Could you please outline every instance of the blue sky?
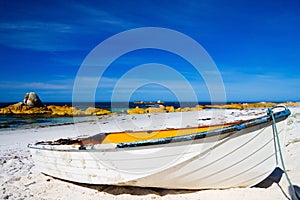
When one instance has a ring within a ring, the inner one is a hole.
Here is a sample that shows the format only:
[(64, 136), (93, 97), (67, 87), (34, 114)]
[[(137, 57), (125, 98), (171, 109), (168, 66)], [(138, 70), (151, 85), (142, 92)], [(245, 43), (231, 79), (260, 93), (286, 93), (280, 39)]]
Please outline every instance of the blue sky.
[[(24, 94), (29, 91), (36, 91), (44, 102), (71, 101), (74, 81), (81, 64), (91, 50), (103, 41), (112, 36), (126, 30), (144, 27), (162, 27), (178, 31), (192, 38), (204, 47), (217, 66), (224, 82), (227, 101), (300, 101), (300, 1), (296, 0), (285, 1), (281, 0), (251, 1), (236, 0), (232, 1), (220, 0), (200, 1), (196, 0), (186, 1), (48, 1), (13, 1), (1, 0), (0, 5), (0, 63), (1, 67), (0, 80), (0, 102), (13, 102), (22, 101)], [(182, 74), (190, 83), (194, 89), (199, 101), (210, 101), (209, 92), (202, 78), (188, 62), (174, 54), (153, 49), (147, 49), (131, 52), (119, 58), (104, 72), (95, 95), (95, 101), (110, 101), (115, 86), (121, 77), (136, 66), (148, 63), (159, 63), (169, 66)], [(129, 100), (155, 100), (160, 99), (165, 101), (176, 100), (177, 94), (169, 88), (156, 84), (154, 79), (151, 84), (146, 84), (133, 92)], [(186, 91), (180, 81), (166, 75), (166, 80), (179, 90)], [(133, 73), (128, 79), (127, 84), (138, 84), (141, 80), (141, 73)], [(117, 101), (126, 101), (121, 93), (116, 96)], [(190, 94), (186, 93), (184, 101), (191, 100)], [(153, 76), (159, 76), (159, 72), (154, 72)], [(126, 83), (122, 87), (126, 93)]]

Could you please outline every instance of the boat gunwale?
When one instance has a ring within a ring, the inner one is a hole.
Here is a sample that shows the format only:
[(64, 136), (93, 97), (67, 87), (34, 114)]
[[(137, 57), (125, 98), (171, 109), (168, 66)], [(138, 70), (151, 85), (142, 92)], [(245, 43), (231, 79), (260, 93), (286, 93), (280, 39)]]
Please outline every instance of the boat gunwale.
[[(272, 117), (268, 114), (264, 115), (264, 116), (244, 121), (240, 123), (235, 123), (229, 126), (217, 129), (211, 130), (185, 135), (176, 136), (156, 139), (144, 140), (133, 142), (112, 143), (106, 144), (85, 145), (81, 145), (67, 144), (68, 145), (60, 144), (47, 144), (47, 141), (42, 142), (38, 142), (34, 144), (29, 144), (28, 147), (32, 149), (46, 150), (65, 151), (77, 151), (79, 152), (83, 150), (107, 150), (129, 148), (138, 147), (142, 147), (158, 145), (173, 143), (177, 143), (184, 142), (192, 140), (197, 140), (214, 136), (226, 134), (233, 132), (240, 131), (244, 129), (251, 128), (256, 126), (260, 128), (262, 124), (265, 127), (272, 125)], [(277, 123), (278, 122), (285, 120), (291, 113), (289, 109), (285, 109), (285, 110), (274, 113), (274, 117)], [(188, 127), (190, 128), (177, 129), (180, 130), (198, 128), (200, 127)], [(64, 148), (56, 148), (59, 146)]]
[[(270, 115), (266, 115), (261, 117), (249, 120), (246, 121), (239, 124), (237, 124), (230, 126), (218, 129), (201, 132), (192, 134), (173, 137), (159, 139), (134, 142), (126, 143), (121, 143), (117, 144), (118, 149), (119, 148), (127, 148), (132, 147), (145, 146), (159, 144), (175, 143), (180, 142), (192, 140), (196, 140), (215, 136), (243, 130), (247, 128), (255, 127), (256, 126), (261, 128), (260, 125), (265, 125), (264, 127), (271, 125), (272, 125), (272, 121), (271, 123), (272, 118)], [(289, 110), (285, 110), (280, 112), (274, 113), (274, 117), (277, 123), (278, 122), (285, 120), (290, 114)]]

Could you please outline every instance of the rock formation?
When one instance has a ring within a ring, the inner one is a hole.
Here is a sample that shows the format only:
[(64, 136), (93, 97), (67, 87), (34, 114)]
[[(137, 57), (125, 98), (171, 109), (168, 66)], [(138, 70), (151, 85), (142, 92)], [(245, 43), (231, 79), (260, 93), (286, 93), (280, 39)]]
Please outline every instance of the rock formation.
[(268, 102), (260, 102), (256, 103), (235, 103), (219, 105), (207, 105), (203, 108), (209, 108), (226, 109), (242, 109), (259, 108), (265, 108), (272, 107), (276, 105), (276, 103)]
[(27, 94), (26, 92), (23, 102), (26, 106), (37, 107), (41, 107), (43, 106), (42, 102), (38, 96), (35, 92), (28, 92)]
[(130, 114), (141, 114), (145, 113), (145, 110), (141, 108), (140, 109), (137, 105), (136, 108), (127, 110), (127, 113)]
[(35, 92), (28, 92), (30, 93), (26, 93), (23, 102), (21, 102), (14, 104), (8, 106), (4, 108), (0, 108), (0, 114), (7, 115), (36, 115), (57, 116), (80, 116), (101, 115), (106, 115), (111, 113), (110, 111), (98, 108), (87, 108), (85, 111), (83, 110), (78, 109), (74, 107), (66, 106), (68, 105), (60, 106), (52, 105), (44, 106), (42, 102), (38, 96)]
[(90, 107), (88, 108), (84, 111), (85, 115), (102, 115), (109, 114), (110, 112), (110, 111), (98, 108)]
[(159, 107), (150, 107), (145, 110), (147, 114), (148, 113), (162, 113), (166, 112), (165, 107), (163, 105), (159, 105)]

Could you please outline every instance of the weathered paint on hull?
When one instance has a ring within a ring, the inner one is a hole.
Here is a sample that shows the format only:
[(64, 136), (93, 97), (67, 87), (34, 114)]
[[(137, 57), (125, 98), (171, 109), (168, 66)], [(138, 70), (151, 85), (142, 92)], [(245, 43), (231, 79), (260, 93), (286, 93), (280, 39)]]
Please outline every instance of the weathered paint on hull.
[[(87, 150), (79, 150), (76, 146), (72, 147), (68, 150), (46, 149), (30, 148), (31, 153), (36, 164), (40, 171), (44, 173), (58, 178), (81, 183), (96, 184), (127, 185), (146, 187), (176, 188), (197, 189), (214, 188), (247, 187), (257, 184), (269, 175), (276, 166), (276, 156), (274, 144), (272, 126), (270, 125), (253, 130), (245, 129), (242, 130), (197, 140), (193, 140), (174, 143), (128, 148), (117, 148), (103, 147)], [(277, 123), (277, 128), (282, 139), (285, 128), (285, 121), (281, 121)]]

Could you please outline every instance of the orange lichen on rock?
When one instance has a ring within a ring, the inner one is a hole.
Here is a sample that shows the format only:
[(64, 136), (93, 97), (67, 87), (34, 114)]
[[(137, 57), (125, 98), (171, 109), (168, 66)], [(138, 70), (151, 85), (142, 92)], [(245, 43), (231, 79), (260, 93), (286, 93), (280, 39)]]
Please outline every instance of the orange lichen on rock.
[(297, 107), (295, 106), (300, 106), (300, 102), (286, 102), (281, 104), (284, 104), (286, 106)]
[(127, 110), (127, 113), (130, 114), (144, 114), (145, 112), (145, 110), (141, 108), (140, 109), (137, 105), (136, 108)]
[(34, 107), (25, 105), (21, 102), (19, 103), (13, 104), (8, 106), (4, 108), (0, 108), (0, 114), (7, 115), (13, 114), (18, 115), (40, 115), (61, 116), (81, 116), (100, 115), (104, 115), (112, 113), (110, 111), (98, 108), (93, 108), (91, 107), (85, 110), (85, 111), (72, 107), (66, 105), (62, 106), (51, 105), (39, 107)]
[(272, 107), (278, 104), (270, 102), (259, 102), (257, 103), (235, 103), (219, 105), (206, 105), (203, 107), (208, 108), (226, 109), (242, 109), (259, 108), (265, 108)]
[(90, 107), (88, 108), (84, 111), (85, 115), (103, 115), (110, 114), (110, 111), (104, 109), (98, 108)]
[(191, 107), (179, 108), (175, 109), (174, 106), (167, 106), (159, 105), (159, 107), (149, 107), (145, 109), (140, 108), (137, 106), (136, 108), (127, 110), (127, 113), (130, 114), (136, 114), (153, 113), (157, 113), (180, 112), (197, 111), (202, 110), (204, 107), (205, 106), (197, 105), (195, 107)]
[(87, 115), (95, 115), (96, 111), (96, 108), (92, 107), (88, 107), (85, 111), (84, 113)]
[(180, 112), (186, 112), (191, 111), (191, 108), (189, 107), (183, 107), (185, 108), (181, 108)]
[(109, 111), (104, 109), (91, 107), (87, 108), (85, 111), (81, 110), (78, 109), (74, 107), (70, 107), (65, 105), (66, 106), (47, 106), (50, 107), (52, 111), (52, 115), (65, 116), (82, 116), (99, 115), (106, 115), (112, 113)]
[(8, 106), (4, 108), (0, 108), (0, 114), (48, 114), (52, 112), (46, 107), (33, 107), (25, 105), (21, 102), (14, 104)]
[(81, 110), (76, 109), (78, 108), (67, 106), (68, 105), (60, 106), (51, 105), (46, 107), (51, 110), (51, 115), (58, 116), (76, 116), (85, 115), (85, 113)]
[(165, 108), (166, 112), (175, 112), (174, 106), (166, 106)]
[(145, 110), (146, 113), (162, 113), (166, 112), (165, 107), (163, 105), (159, 105), (159, 107), (150, 107)]
[(196, 105), (196, 106), (191, 108), (191, 111), (198, 111), (203, 109), (205, 107), (201, 105)]
[(176, 109), (175, 108), (175, 112), (181, 112), (182, 109), (180, 107)]
[(243, 104), (238, 104), (234, 103), (236, 104), (230, 104), (214, 105), (205, 105), (204, 108), (208, 108), (223, 109), (243, 109)]
[(204, 107), (205, 106), (197, 105), (194, 107), (188, 107), (180, 108), (176, 109), (176, 112), (182, 112), (197, 111), (202, 110)]
[(278, 104), (270, 102), (260, 102), (258, 103), (253, 103), (247, 104), (243, 104), (243, 109), (254, 108), (265, 108), (272, 107)]

